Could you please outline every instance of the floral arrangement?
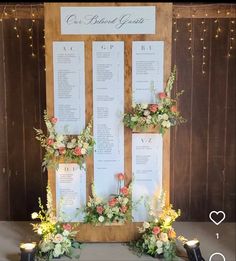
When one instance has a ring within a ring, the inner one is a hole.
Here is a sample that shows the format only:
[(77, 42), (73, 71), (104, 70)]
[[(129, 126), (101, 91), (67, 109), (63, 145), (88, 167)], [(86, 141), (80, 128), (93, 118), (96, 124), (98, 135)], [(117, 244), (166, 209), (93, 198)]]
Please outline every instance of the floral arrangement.
[(123, 186), (124, 178), (124, 173), (117, 173), (118, 185), (118, 193), (110, 195), (109, 200), (105, 201), (100, 198), (96, 196), (94, 185), (92, 185), (92, 197), (89, 197), (89, 200), (85, 208), (85, 212), (84, 223), (91, 223), (95, 225), (102, 224), (112, 224), (116, 223), (120, 224), (132, 220), (131, 208), (132, 210), (131, 191), (131, 186)]
[(150, 209), (149, 214), (150, 217), (148, 221), (143, 222), (142, 227), (139, 227), (139, 233), (141, 233), (141, 238), (134, 242), (130, 242), (130, 246), (140, 254), (146, 253), (154, 257), (161, 257), (163, 256), (165, 260), (173, 260), (176, 256), (176, 233), (172, 225), (175, 220), (180, 216), (180, 210), (176, 211), (172, 208), (172, 205), (166, 205), (164, 201), (165, 196), (163, 192), (159, 200), (159, 207), (155, 210)]
[(46, 150), (42, 164), (44, 168), (52, 167), (57, 168), (60, 160), (63, 160), (63, 162), (70, 162), (72, 161), (78, 164), (82, 167), (87, 155), (91, 154), (95, 142), (91, 134), (92, 128), (92, 123), (90, 122), (80, 135), (76, 136), (59, 134), (56, 131), (55, 127), (58, 120), (56, 117), (49, 118), (46, 111), (44, 113), (44, 118), (48, 133), (46, 136), (41, 129), (35, 129), (36, 133), (36, 139), (40, 141), (41, 146)]
[(32, 219), (39, 219), (41, 223), (36, 223), (32, 224), (33, 228), (33, 231), (40, 235), (41, 239), (37, 247), (37, 253), (36, 251), (38, 257), (44, 260), (50, 260), (53, 258), (57, 258), (62, 256), (73, 257), (73, 248), (80, 248), (81, 244), (77, 241), (75, 239), (77, 231), (75, 230), (79, 223), (75, 223), (72, 225), (68, 223), (64, 223), (63, 221), (58, 221), (54, 214), (55, 212), (52, 206), (52, 197), (51, 192), (49, 187), (47, 187), (47, 209), (45, 209), (39, 197), (39, 208), (40, 208), (39, 212), (35, 212), (31, 214)]
[(169, 129), (172, 126), (182, 123), (186, 121), (180, 114), (180, 113), (177, 109), (177, 105), (178, 97), (184, 92), (182, 91), (177, 93), (175, 98), (171, 98), (171, 91), (173, 87), (174, 82), (176, 78), (176, 67), (175, 65), (173, 72), (172, 71), (165, 87), (164, 92), (158, 93), (155, 95), (156, 99), (156, 104), (145, 104), (147, 103), (135, 104), (135, 102), (132, 106), (132, 111), (124, 114), (123, 121), (125, 126), (133, 130), (138, 129), (144, 130), (150, 127), (157, 127), (160, 133), (164, 134), (165, 130)]

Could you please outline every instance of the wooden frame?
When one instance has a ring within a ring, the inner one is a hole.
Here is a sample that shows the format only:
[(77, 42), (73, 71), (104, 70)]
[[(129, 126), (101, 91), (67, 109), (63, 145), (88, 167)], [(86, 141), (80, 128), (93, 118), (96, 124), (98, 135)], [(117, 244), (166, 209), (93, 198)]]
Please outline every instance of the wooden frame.
[[(86, 123), (91, 118), (93, 105), (92, 96), (92, 41), (104, 41), (120, 40), (125, 42), (125, 112), (131, 108), (132, 82), (132, 76), (131, 72), (132, 64), (132, 41), (155, 40), (160, 40), (164, 41), (164, 84), (167, 80), (171, 70), (171, 46), (172, 24), (172, 3), (45, 3), (44, 7), (45, 15), (45, 36), (46, 58), (46, 82), (47, 108), (49, 116), (52, 116), (54, 112), (53, 77), (53, 52), (52, 45), (53, 41), (85, 41), (85, 72), (86, 94)], [(65, 6), (105, 6), (156, 6), (157, 32), (155, 35), (60, 35), (60, 7)], [(131, 223), (120, 226), (101, 226), (97, 227), (87, 224), (81, 224), (78, 235), (79, 241), (102, 242), (124, 242), (132, 240), (138, 235), (137, 225), (140, 223)], [(170, 173), (170, 134), (168, 131), (164, 136), (163, 165), (163, 186), (167, 195), (167, 200), (169, 203)], [(132, 133), (129, 129), (125, 128), (125, 163), (126, 183), (131, 181), (132, 166), (131, 143)], [(91, 192), (90, 189), (93, 178), (93, 159), (91, 156), (87, 161), (87, 179), (86, 183), (87, 189), (87, 199)], [(54, 205), (55, 207), (55, 171), (48, 171), (48, 179), (52, 192)]]

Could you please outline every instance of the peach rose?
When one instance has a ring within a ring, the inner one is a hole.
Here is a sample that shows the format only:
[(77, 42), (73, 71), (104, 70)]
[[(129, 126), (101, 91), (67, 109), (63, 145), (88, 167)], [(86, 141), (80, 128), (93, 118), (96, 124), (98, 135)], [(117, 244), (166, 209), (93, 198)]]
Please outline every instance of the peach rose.
[(154, 113), (158, 110), (158, 105), (156, 104), (152, 104), (149, 106), (149, 110)]
[(59, 150), (60, 155), (61, 154), (65, 154), (65, 152), (66, 152), (64, 147), (60, 147)]
[(118, 201), (117, 200), (116, 198), (111, 198), (113, 199), (110, 199), (108, 203), (110, 205), (108, 206), (114, 207)]
[(118, 180), (124, 180), (124, 174), (122, 173), (118, 173), (117, 176)]
[(81, 150), (81, 148), (79, 147), (77, 147), (75, 148), (73, 153), (78, 156), (82, 155)]
[(127, 187), (122, 187), (120, 190), (120, 192), (126, 196), (129, 194), (129, 191)]
[(69, 224), (64, 224), (63, 227), (64, 230), (70, 231), (72, 228), (73, 227)]
[(52, 123), (55, 124), (57, 124), (55, 123), (59, 120), (55, 117), (52, 117), (51, 120)]
[(167, 97), (165, 92), (162, 92), (158, 94), (158, 97), (161, 99), (163, 99)]
[(103, 213), (104, 209), (102, 206), (97, 206), (96, 209), (97, 213), (101, 215)]
[(161, 229), (159, 228), (161, 227), (155, 226), (152, 231), (152, 233), (156, 235), (160, 233)]
[(54, 144), (54, 140), (52, 139), (48, 139), (47, 141), (47, 145), (53, 145)]
[(176, 238), (176, 231), (175, 233), (174, 229), (170, 229), (168, 232), (168, 236), (171, 240), (172, 239)]
[(176, 113), (177, 111), (177, 107), (176, 106), (172, 106), (170, 109), (172, 113)]

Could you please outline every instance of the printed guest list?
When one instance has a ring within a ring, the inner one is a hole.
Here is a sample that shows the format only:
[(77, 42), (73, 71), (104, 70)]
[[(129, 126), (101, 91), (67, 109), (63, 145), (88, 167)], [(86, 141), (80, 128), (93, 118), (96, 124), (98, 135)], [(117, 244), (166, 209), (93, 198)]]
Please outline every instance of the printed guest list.
[[(83, 221), (83, 216), (81, 210), (86, 204), (86, 175), (85, 170), (80, 168), (78, 164), (71, 163), (69, 164), (59, 164), (59, 168), (56, 172), (56, 194), (57, 216), (67, 222), (71, 221), (72, 222)], [(80, 208), (80, 212), (78, 211)]]
[(84, 129), (85, 125), (85, 85), (84, 52), (84, 42), (53, 42), (53, 55), (54, 77), (54, 114), (59, 120), (56, 126), (58, 132), (64, 134), (79, 134)]
[(133, 99), (135, 103), (146, 103), (150, 104), (155, 103), (155, 93), (163, 91), (163, 84), (164, 46), (164, 41), (134, 41), (132, 44), (132, 79), (133, 95), (134, 95)]
[[(154, 203), (150, 200), (155, 196), (159, 196), (162, 188), (162, 134), (154, 134), (147, 133), (143, 134), (132, 134), (132, 169), (133, 177), (132, 196), (134, 201), (138, 201), (142, 195), (145, 200), (149, 200), (146, 202)], [(132, 210), (132, 214), (135, 222), (141, 222), (147, 220), (148, 214), (143, 200), (137, 207), (137, 208)]]
[(94, 138), (96, 142), (94, 150), (94, 183), (98, 196), (105, 197), (112, 193), (116, 193), (117, 186), (117, 182), (114, 175), (124, 171), (124, 129), (122, 121), (122, 115), (124, 112), (124, 43), (119, 41), (105, 42), (97, 42), (93, 42), (93, 104), (94, 126)]

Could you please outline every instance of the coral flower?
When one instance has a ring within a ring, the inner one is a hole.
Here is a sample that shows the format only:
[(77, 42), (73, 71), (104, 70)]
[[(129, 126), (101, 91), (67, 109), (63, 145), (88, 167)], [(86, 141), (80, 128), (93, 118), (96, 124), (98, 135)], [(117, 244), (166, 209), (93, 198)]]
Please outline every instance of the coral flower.
[(177, 107), (176, 106), (172, 106), (170, 109), (172, 113), (176, 113), (177, 111)]
[(159, 98), (162, 99), (166, 98), (167, 97), (165, 92), (162, 92), (158, 94)]
[(96, 209), (97, 213), (101, 215), (103, 213), (104, 209), (102, 206), (97, 206)]
[(73, 227), (69, 224), (64, 224), (63, 227), (64, 230), (70, 231), (72, 228)]
[(79, 147), (77, 147), (75, 148), (73, 153), (78, 156), (82, 155), (81, 148)]
[(52, 116), (51, 121), (53, 124), (57, 124), (55, 123), (59, 120), (57, 118), (53, 117)]
[(152, 231), (152, 233), (156, 235), (160, 233), (161, 229), (159, 228), (161, 227), (155, 226)]
[(124, 187), (120, 189), (120, 192), (126, 196), (129, 194), (129, 191), (127, 187)]
[(118, 201), (116, 200), (118, 199), (113, 198), (111, 199), (110, 199), (108, 203), (110, 205), (108, 206), (114, 207)]
[(124, 180), (124, 174), (122, 173), (118, 173), (117, 176), (118, 180)]
[(127, 209), (128, 209), (127, 206), (122, 206), (120, 209), (122, 213), (126, 213)]
[(54, 140), (52, 139), (48, 139), (47, 141), (47, 145), (53, 145), (54, 144)]

